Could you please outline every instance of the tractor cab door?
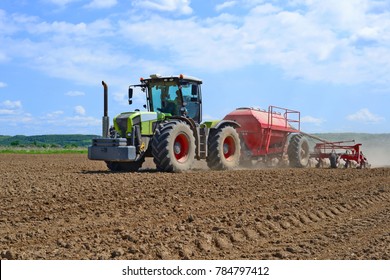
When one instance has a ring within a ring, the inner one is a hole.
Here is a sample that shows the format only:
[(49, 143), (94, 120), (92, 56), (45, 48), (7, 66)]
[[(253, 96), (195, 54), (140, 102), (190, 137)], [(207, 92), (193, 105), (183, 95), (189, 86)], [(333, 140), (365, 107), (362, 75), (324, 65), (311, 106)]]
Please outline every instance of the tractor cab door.
[(181, 84), (181, 90), (182, 94), (183, 104), (186, 108), (188, 113), (187, 112), (188, 117), (192, 118), (196, 123), (201, 123), (201, 95), (200, 84), (192, 82), (185, 82)]

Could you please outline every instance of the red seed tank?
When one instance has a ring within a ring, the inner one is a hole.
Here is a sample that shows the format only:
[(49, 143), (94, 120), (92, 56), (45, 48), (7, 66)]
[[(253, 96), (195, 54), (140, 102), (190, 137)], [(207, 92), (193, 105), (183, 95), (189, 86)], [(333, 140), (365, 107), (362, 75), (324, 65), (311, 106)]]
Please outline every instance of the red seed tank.
[[(241, 137), (243, 147), (248, 156), (256, 157), (271, 154), (282, 154), (289, 134), (299, 132), (300, 116), (300, 112), (273, 106), (269, 106), (268, 111), (254, 108), (239, 108), (233, 111), (224, 117), (225, 120), (235, 120), (240, 126), (237, 130)], [(293, 126), (294, 122), (299, 127), (295, 128)]]

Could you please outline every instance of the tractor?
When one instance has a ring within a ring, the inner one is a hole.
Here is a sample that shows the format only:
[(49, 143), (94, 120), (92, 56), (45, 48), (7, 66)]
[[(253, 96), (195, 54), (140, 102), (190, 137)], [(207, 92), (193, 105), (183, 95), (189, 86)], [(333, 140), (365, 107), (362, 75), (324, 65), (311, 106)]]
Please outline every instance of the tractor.
[[(107, 114), (108, 101), (108, 86), (103, 80), (104, 94), (104, 109), (102, 137), (93, 139), (92, 144), (88, 149), (88, 157), (92, 160), (101, 160), (106, 162), (108, 168), (113, 171), (136, 171), (140, 169), (146, 157), (152, 157), (158, 170), (168, 172), (180, 172), (190, 169), (195, 160), (205, 159), (209, 168), (217, 170), (232, 169), (240, 165), (247, 166), (260, 161), (271, 166), (275, 160), (279, 165), (288, 165), (295, 168), (303, 168), (308, 166), (311, 158), (318, 160), (317, 168), (322, 164), (324, 158), (329, 158), (331, 162), (331, 167), (337, 167), (335, 162), (344, 159), (347, 163), (355, 161), (363, 166), (367, 163), (359, 148), (361, 144), (350, 146), (340, 145), (345, 142), (330, 142), (300, 131), (300, 111), (270, 105), (267, 110), (249, 107), (238, 108), (225, 116), (222, 120), (202, 122), (202, 107), (201, 80), (197, 78), (183, 75), (173, 76), (162, 76), (155, 73), (146, 79), (140, 78), (140, 83), (129, 87), (128, 96), (129, 104), (132, 104), (133, 89), (138, 86), (146, 95), (146, 103), (143, 111), (138, 110), (122, 113), (116, 116), (113, 121), (113, 126), (109, 129), (109, 118)], [(308, 138), (315, 139), (321, 143), (316, 144), (314, 153), (310, 152)], [(353, 151), (353, 155), (335, 153), (335, 149), (345, 149)]]
[(106, 162), (108, 168), (113, 171), (136, 171), (140, 169), (146, 157), (152, 157), (158, 170), (166, 172), (180, 172), (190, 169), (195, 160), (205, 159), (209, 168), (218, 170), (231, 169), (238, 166), (240, 157), (240, 138), (236, 128), (241, 127), (235, 120), (206, 121), (202, 123), (202, 107), (201, 80), (197, 78), (183, 75), (173, 76), (162, 76), (158, 74), (154, 74), (147, 78), (140, 78), (140, 83), (129, 87), (128, 96), (129, 104), (132, 104), (133, 89), (138, 86), (146, 95), (146, 104), (143, 111), (137, 110), (121, 113), (114, 118), (112, 127), (109, 127), (108, 106), (108, 85), (103, 80), (104, 94), (104, 114), (102, 124), (102, 137), (92, 139), (92, 145), (88, 147), (88, 158), (92, 160), (101, 160)]

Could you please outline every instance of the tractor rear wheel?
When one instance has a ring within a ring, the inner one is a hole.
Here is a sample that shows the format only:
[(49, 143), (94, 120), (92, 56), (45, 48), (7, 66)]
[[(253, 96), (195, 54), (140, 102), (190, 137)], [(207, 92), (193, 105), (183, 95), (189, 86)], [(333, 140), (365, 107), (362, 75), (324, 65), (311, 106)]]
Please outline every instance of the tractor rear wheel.
[(225, 126), (211, 133), (210, 134), (208, 140), (208, 151), (207, 164), (209, 168), (217, 170), (230, 169), (237, 167), (239, 165), (240, 153), (240, 140), (239, 136), (237, 132), (233, 127), (229, 126)]
[(144, 156), (143, 158), (142, 156), (139, 160), (132, 162), (124, 162), (106, 161), (107, 168), (108, 167), (111, 171), (120, 172), (134, 172), (138, 171), (141, 167), (145, 160)]
[(158, 170), (168, 172), (181, 172), (190, 169), (195, 159), (195, 138), (191, 129), (185, 122), (173, 121), (172, 122), (164, 123), (157, 128), (152, 141), (152, 153), (154, 161)]
[(307, 138), (305, 137), (301, 134), (296, 134), (291, 137), (288, 148), (288, 151), (289, 163), (291, 167), (303, 168), (308, 166), (310, 154), (309, 149), (309, 144)]

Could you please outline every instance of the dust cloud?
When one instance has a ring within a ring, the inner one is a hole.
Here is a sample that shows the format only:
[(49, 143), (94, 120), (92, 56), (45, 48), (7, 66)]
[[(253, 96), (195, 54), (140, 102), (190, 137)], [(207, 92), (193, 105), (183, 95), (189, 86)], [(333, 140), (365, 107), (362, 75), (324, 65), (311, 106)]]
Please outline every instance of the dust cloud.
[(372, 167), (390, 167), (390, 143), (389, 145), (382, 147), (377, 147), (369, 145), (364, 145), (362, 148), (363, 152), (371, 166)]

